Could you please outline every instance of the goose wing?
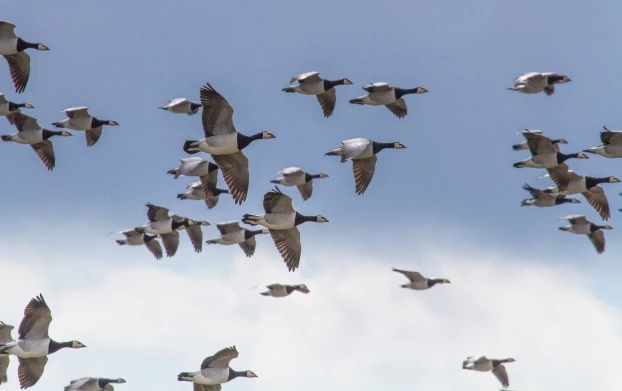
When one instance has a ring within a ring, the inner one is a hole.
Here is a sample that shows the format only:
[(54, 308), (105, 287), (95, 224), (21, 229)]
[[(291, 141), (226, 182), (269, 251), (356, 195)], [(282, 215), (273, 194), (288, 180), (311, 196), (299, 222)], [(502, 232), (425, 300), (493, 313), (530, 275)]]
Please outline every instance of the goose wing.
[(98, 380), (90, 377), (84, 377), (79, 379), (71, 380), (69, 385), (64, 388), (64, 391), (79, 391), (84, 385), (94, 386), (97, 381)]
[(304, 201), (308, 200), (312, 195), (313, 189), (313, 183), (314, 182), (310, 181), (302, 185), (298, 185), (297, 187)]
[(263, 201), (263, 205), (265, 213), (281, 213), (294, 212), (292, 204), (292, 199), (288, 196), (280, 191), (280, 190), (276, 185), (274, 189), (264, 195)]
[(161, 235), (162, 243), (164, 246), (167, 257), (172, 257), (175, 255), (179, 245), (179, 234), (176, 230), (171, 232), (163, 235)]
[(50, 172), (55, 166), (55, 154), (51, 140), (45, 140), (35, 144), (31, 144), (32, 148), (46, 167)]
[(98, 126), (98, 127), (91, 129), (85, 131), (86, 139), (87, 143), (87, 147), (90, 147), (97, 143), (101, 136), (103, 131), (103, 125)]
[(155, 205), (148, 202), (146, 205), (148, 209), (147, 212), (147, 216), (150, 222), (152, 222), (164, 220), (168, 220), (170, 217), (169, 213), (169, 209), (161, 206)]
[(88, 107), (77, 107), (73, 108), (69, 108), (64, 110), (63, 111), (69, 119), (88, 118), (91, 116), (88, 112)]
[(600, 133), (600, 138), (602, 143), (605, 144), (622, 144), (622, 132), (606, 130)]
[(200, 176), (200, 182), (202, 190), (205, 196), (205, 202), (208, 208), (211, 209), (217, 205), (218, 199), (214, 193), (218, 180), (218, 171), (214, 170), (205, 175)]
[(232, 154), (224, 155), (213, 155), (214, 160), (221, 170), (226, 184), (236, 204), (240, 204), (245, 201), (247, 196), (250, 176), (248, 166), (248, 159), (241, 150)]
[(265, 287), (270, 290), (272, 290), (277, 289), (277, 290), (285, 288), (283, 287), (285, 286), (279, 283), (273, 283), (275, 284), (266, 285)]
[(527, 143), (530, 151), (532, 155), (544, 154), (553, 153), (557, 152), (551, 140), (547, 137), (540, 134), (532, 133), (525, 133), (525, 137), (527, 138)]
[(407, 114), (407, 106), (403, 98), (400, 98), (394, 102), (390, 104), (385, 105), (393, 114), (399, 118), (404, 118)]
[(0, 321), (0, 344), (13, 341), (13, 339), (11, 335), (11, 333), (14, 328), (14, 326), (5, 324), (5, 323)]
[(17, 128), (18, 132), (25, 131), (36, 130), (41, 129), (36, 119), (20, 112), (13, 112), (7, 116), (7, 119), (11, 125), (13, 125)]
[(354, 159), (364, 152), (372, 144), (371, 140), (363, 138), (356, 138), (342, 141), (341, 154), (341, 161), (342, 163), (350, 159)]
[(154, 238), (145, 244), (147, 248), (157, 260), (162, 259), (163, 255), (163, 251), (161, 246), (159, 242)]
[(254, 254), (256, 246), (256, 240), (255, 236), (252, 236), (252, 237), (243, 242), (239, 243), (240, 248), (241, 248), (247, 257), (252, 257)]
[(570, 182), (576, 180), (580, 180), (582, 176), (580, 176), (573, 171), (570, 171), (568, 166), (566, 163), (562, 163), (554, 167), (547, 169), (550, 177), (556, 185), (560, 193), (561, 192), (565, 191)]
[(208, 368), (228, 368), (231, 360), (237, 358), (239, 354), (235, 346), (231, 346), (220, 350), (212, 356), (210, 356), (204, 359), (201, 365), (201, 370)]
[(409, 271), (393, 268), (392, 270), (395, 272), (401, 273), (402, 274), (412, 282), (426, 280), (426, 278), (422, 276), (419, 272), (413, 271)]
[(0, 39), (5, 39), (16, 38), (16, 35), (14, 31), (15, 25), (7, 21), (0, 21)]
[(584, 215), (566, 215), (568, 216), (564, 216), (560, 217), (560, 220), (567, 220), (573, 225), (582, 225), (589, 224), (589, 222)]
[(225, 98), (221, 95), (208, 83), (200, 91), (200, 100), (203, 107), (202, 120), (205, 136), (210, 137), (216, 135), (222, 135), (236, 132), (232, 118), (234, 110)]
[(10, 73), (15, 89), (16, 93), (21, 93), (25, 90), (27, 83), (29, 79), (30, 69), (30, 56), (25, 52), (23, 51), (18, 53), (10, 55), (3, 55), (9, 66)]
[(335, 107), (336, 101), (336, 92), (335, 88), (332, 88), (327, 91), (323, 93), (316, 95), (316, 97), (323, 110), (324, 117), (328, 118), (332, 115)]
[(541, 190), (531, 187), (529, 184), (525, 183), (522, 187), (522, 188), (530, 193), (532, 197), (537, 199), (538, 198), (543, 194), (544, 194)]
[(301, 255), (301, 251), (300, 232), (296, 226), (285, 230), (280, 230), (270, 229), (269, 231), (271, 236), (289, 271), (293, 271), (299, 267)]
[(216, 224), (216, 227), (219, 231), (221, 235), (224, 235), (230, 233), (236, 232), (242, 229), (237, 221), (232, 221), (230, 222), (225, 222)]
[(598, 254), (602, 254), (605, 250), (605, 239), (604, 232), (600, 229), (588, 234), (588, 237), (594, 246)]
[(297, 177), (304, 176), (305, 173), (301, 168), (297, 167), (288, 167), (280, 170), (278, 173), (281, 174), (286, 177), (290, 177), (295, 176)]
[(18, 329), (19, 339), (39, 339), (48, 338), (48, 334), (49, 326), (52, 320), (51, 312), (42, 295), (40, 295), (30, 300), (24, 311), (24, 316)]
[(196, 253), (202, 252), (203, 237), (201, 225), (197, 224), (198, 225), (194, 225), (186, 227), (186, 231)]
[(124, 235), (128, 238), (135, 237), (139, 237), (143, 235), (144, 234), (140, 233), (133, 229), (129, 229), (119, 232), (120, 233)]
[(308, 72), (302, 74), (293, 76), (290, 81), (290, 85), (291, 84), (295, 81), (301, 81), (301, 80), (309, 82), (318, 82), (323, 80), (319, 77), (319, 72)]
[(371, 156), (371, 157), (363, 159), (356, 159), (352, 160), (353, 164), (353, 171), (355, 182), (355, 188), (356, 194), (362, 194), (365, 192), (371, 181), (375, 172), (377, 157), (376, 155)]
[(0, 384), (5, 383), (8, 381), (7, 372), (8, 367), (10, 363), (10, 358), (7, 356), (0, 356)]
[(210, 385), (206, 385), (195, 383), (193, 383), (193, 391), (219, 391), (221, 390), (221, 386), (220, 384)]
[(509, 386), (509, 381), (507, 372), (505, 366), (502, 364), (497, 365), (492, 371), (494, 375), (500, 382), (504, 388), (510, 387)]
[(18, 375), (21, 390), (27, 388), (34, 386), (39, 380), (44, 372), (45, 366), (48, 360), (47, 355), (42, 357), (28, 358), (19, 358)]
[(376, 92), (389, 91), (393, 89), (388, 83), (384, 82), (378, 82), (374, 83), (371, 83), (364, 86), (363, 89), (368, 92)]
[(581, 193), (586, 199), (591, 206), (598, 212), (602, 219), (606, 221), (610, 218), (610, 209), (609, 205), (608, 200), (602, 187), (597, 185), (582, 193)]

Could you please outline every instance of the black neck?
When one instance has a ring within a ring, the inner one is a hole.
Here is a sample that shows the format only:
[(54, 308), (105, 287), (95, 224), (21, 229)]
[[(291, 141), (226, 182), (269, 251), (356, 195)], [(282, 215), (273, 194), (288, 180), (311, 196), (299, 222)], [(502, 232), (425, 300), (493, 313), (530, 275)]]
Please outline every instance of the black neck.
[(9, 111), (13, 111), (19, 108), (24, 108), (26, 105), (26, 103), (17, 103), (11, 102), (9, 101), (8, 103)]
[(263, 231), (261, 230), (251, 230), (245, 229), (245, 240), (247, 240), (256, 235), (262, 234)]
[(182, 226), (187, 226), (187, 221), (185, 220), (180, 221), (172, 220), (172, 222), (171, 226), (173, 230), (175, 230)]
[(73, 342), (60, 342), (60, 343), (50, 339), (48, 350), (49, 355), (50, 354), (54, 353), (63, 348), (69, 348), (73, 346)]
[(99, 387), (103, 389), (105, 386), (111, 383), (116, 383), (118, 382), (117, 379), (112, 379), (100, 378), (99, 377), (98, 382)]
[(190, 104), (191, 110), (194, 110), (202, 106), (200, 103), (195, 103), (191, 102)]
[(605, 183), (609, 182), (609, 177), (605, 177), (601, 178), (585, 176), (585, 181), (587, 189), (589, 189), (601, 183)]
[(345, 83), (345, 79), (333, 80), (328, 80), (324, 79), (324, 90), (327, 91), (337, 85), (344, 85)]
[(98, 127), (102, 125), (106, 125), (110, 122), (107, 120), (101, 120), (95, 117), (92, 117), (91, 127), (94, 128)]
[(308, 173), (305, 173), (305, 182), (308, 182), (312, 180), (313, 179), (320, 178), (320, 174), (317, 174), (313, 175)]
[(417, 88), (405, 89), (396, 87), (394, 88), (395, 94), (395, 98), (398, 99), (405, 95), (417, 93)]
[(374, 155), (386, 148), (394, 148), (394, 143), (385, 143), (372, 141), (372, 147), (373, 153)]
[(208, 162), (208, 173), (215, 171), (219, 169), (219, 166), (211, 162)]
[(547, 81), (549, 85), (559, 81), (563, 79), (563, 76), (557, 75), (550, 75), (547, 77)]
[(558, 205), (566, 203), (572, 203), (572, 199), (561, 196), (557, 196), (555, 200), (555, 204)]
[(42, 132), (42, 136), (43, 140), (46, 140), (53, 136), (58, 136), (62, 135), (62, 131), (52, 131), (45, 129), (43, 129)]
[(557, 159), (558, 163), (561, 163), (570, 158), (578, 158), (578, 153), (566, 154), (563, 153), (558, 151), (557, 154)]
[(432, 287), (438, 283), (440, 283), (440, 279), (428, 279), (428, 287)]
[(592, 232), (596, 231), (600, 229), (604, 229), (606, 226), (597, 225), (593, 223), (590, 223), (590, 232)]
[(230, 368), (229, 369), (229, 374), (228, 381), (230, 381), (238, 377), (247, 377), (247, 375), (246, 371), (236, 371)]
[(37, 49), (39, 44), (37, 43), (33, 43), (26, 41), (21, 38), (17, 37), (17, 43), (16, 48), (18, 52), (21, 52), (26, 49), (31, 48)]
[(295, 226), (297, 226), (303, 223), (308, 222), (315, 222), (317, 221), (317, 217), (315, 216), (306, 216), (296, 212), (295, 222)]
[(287, 293), (290, 294), (295, 290), (296, 290), (298, 286), (286, 285), (285, 288)]
[(146, 244), (157, 237), (155, 235), (143, 234), (143, 240)]
[(258, 133), (251, 136), (247, 136), (240, 133), (239, 132), (237, 136), (238, 150), (241, 150), (248, 146), (250, 143), (256, 140), (264, 138), (263, 137), (263, 131)]
[(230, 191), (226, 189), (224, 189), (216, 188), (212, 190), (212, 191), (215, 196), (217, 196), (221, 194), (227, 193)]

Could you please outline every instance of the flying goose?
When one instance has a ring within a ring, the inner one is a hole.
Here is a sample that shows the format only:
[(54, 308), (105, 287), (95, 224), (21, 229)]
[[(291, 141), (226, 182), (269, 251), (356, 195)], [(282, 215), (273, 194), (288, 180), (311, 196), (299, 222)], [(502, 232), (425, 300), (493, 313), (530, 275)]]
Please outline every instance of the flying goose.
[(216, 206), (219, 200), (219, 194), (229, 194), (229, 190), (225, 189), (215, 188), (209, 193), (210, 195), (209, 197), (205, 194), (203, 186), (200, 181), (196, 181), (191, 183), (186, 186), (187, 191), (185, 193), (181, 193), (177, 194), (177, 198), (181, 200), (201, 200), (206, 202), (208, 209), (211, 209)]
[(163, 255), (162, 249), (160, 244), (157, 240), (157, 235), (150, 235), (138, 232), (133, 229), (127, 229), (127, 230), (118, 232), (126, 236), (126, 239), (120, 240), (116, 240), (116, 243), (122, 246), (125, 245), (134, 246), (145, 245), (152, 254), (156, 259), (161, 259)]
[(271, 181), (271, 183), (280, 184), (284, 186), (297, 186), (298, 189), (304, 201), (308, 200), (311, 196), (313, 191), (313, 179), (324, 178), (328, 177), (326, 173), (314, 174), (314, 175), (307, 173), (300, 168), (296, 167), (288, 167), (280, 170), (278, 173), (284, 176)]
[(27, 49), (36, 49), (40, 51), (46, 51), (50, 49), (42, 43), (32, 43), (24, 40), (20, 37), (17, 37), (14, 31), (15, 25), (6, 21), (0, 21), (0, 53), (8, 63), (11, 77), (17, 93), (21, 93), (25, 90), (30, 74), (30, 56), (24, 51)]
[(531, 187), (529, 184), (525, 183), (522, 188), (530, 193), (532, 197), (531, 199), (525, 199), (521, 201), (521, 206), (531, 206), (531, 205), (539, 207), (550, 207), (567, 203), (580, 203), (580, 200), (573, 198), (566, 198), (566, 195), (553, 194), (549, 192)]
[(315, 95), (323, 110), (324, 117), (329, 118), (333, 113), (336, 102), (336, 93), (335, 86), (340, 85), (349, 85), (353, 83), (350, 80), (346, 78), (335, 80), (330, 80), (324, 79), (319, 76), (319, 72), (310, 72), (294, 76), (290, 79), (290, 84), (297, 82), (297, 84), (282, 89), (284, 92), (293, 93), (297, 92), (301, 94), (310, 95)]
[(223, 176), (236, 204), (240, 204), (245, 201), (248, 192), (249, 180), (248, 160), (242, 150), (255, 140), (276, 138), (273, 134), (267, 131), (260, 132), (252, 136), (247, 136), (237, 132), (233, 123), (233, 109), (226, 99), (215, 90), (208, 82), (200, 91), (201, 102), (203, 107), (202, 120), (205, 136), (203, 140), (187, 140), (184, 145), (184, 151), (190, 154), (201, 152), (211, 154), (214, 160), (222, 171)]
[(255, 215), (245, 214), (242, 219), (243, 223), (248, 224), (252, 226), (261, 225), (267, 228), (289, 271), (294, 271), (299, 265), (301, 254), (301, 250), (300, 233), (297, 226), (310, 221), (320, 223), (329, 222), (326, 218), (320, 215), (314, 216), (305, 216), (294, 210), (292, 204), (292, 199), (288, 196), (281, 192), (279, 188), (275, 186), (275, 189), (265, 194), (263, 199), (264, 215)]
[(255, 236), (261, 234), (269, 234), (268, 229), (256, 230), (249, 230), (241, 227), (237, 221), (232, 221), (228, 222), (222, 222), (217, 224), (216, 226), (221, 235), (214, 239), (208, 240), (206, 244), (216, 244), (229, 245), (238, 244), (247, 257), (252, 257), (254, 254), (256, 246), (256, 241)]
[(363, 194), (372, 180), (375, 170), (377, 158), (376, 154), (386, 148), (402, 149), (407, 147), (400, 142), (384, 143), (362, 138), (356, 138), (342, 141), (342, 146), (324, 154), (327, 156), (341, 156), (341, 164), (352, 159), (356, 194)]
[(376, 106), (383, 105), (387, 107), (391, 112), (399, 118), (404, 118), (407, 114), (407, 106), (402, 96), (409, 94), (421, 94), (426, 93), (429, 91), (423, 87), (419, 87), (408, 89), (390, 86), (387, 82), (376, 82), (364, 86), (363, 89), (369, 94), (350, 100), (350, 104), (368, 105), (372, 105)]
[(161, 236), (167, 257), (171, 257), (175, 255), (179, 245), (179, 234), (176, 230), (182, 226), (191, 226), (196, 225), (196, 221), (185, 218), (179, 218), (169, 213), (169, 209), (158, 205), (147, 203), (147, 215), (150, 223), (142, 227), (136, 227), (135, 231), (139, 233), (146, 233)]
[(291, 285), (283, 285), (278, 283), (272, 284), (264, 286), (257, 286), (260, 287), (264, 287), (269, 290), (259, 293), (264, 296), (279, 297), (284, 297), (289, 296), (292, 292), (297, 291), (306, 294), (310, 293), (310, 291), (305, 284)]
[(104, 125), (115, 126), (120, 124), (114, 120), (101, 120), (88, 113), (88, 107), (75, 107), (59, 111), (65, 113), (68, 118), (57, 122), (51, 123), (58, 128), (68, 128), (74, 130), (81, 130), (85, 131), (87, 146), (90, 147), (97, 143), (100, 138), (101, 137)]
[(533, 156), (525, 160), (518, 162), (513, 165), (516, 168), (522, 168), (526, 167), (533, 168), (552, 168), (571, 158), (588, 159), (588, 156), (582, 152), (569, 154), (565, 154), (559, 151), (554, 145), (551, 139), (540, 134), (527, 132), (522, 133), (527, 140), (527, 145), (532, 155)]
[(392, 268), (392, 271), (400, 273), (404, 275), (410, 282), (406, 284), (401, 285), (402, 288), (408, 288), (414, 290), (426, 290), (432, 287), (437, 284), (441, 284), (450, 283), (449, 279), (439, 278), (429, 278), (422, 276), (419, 272), (413, 271), (409, 271)]
[[(562, 138), (560, 139), (551, 139), (551, 143), (553, 144), (553, 148), (557, 151), (559, 151), (559, 144), (568, 144), (567, 140), (566, 140)], [(529, 149), (528, 143), (526, 142), (521, 143), (512, 145), (512, 149), (516, 151)], [(538, 130), (533, 130), (525, 129), (525, 131), (519, 133), (524, 135), (524, 134), (528, 133), (537, 134), (542, 134), (542, 131)]]
[(41, 294), (29, 302), (24, 311), (24, 317), (20, 323), (18, 341), (4, 343), (0, 343), (0, 354), (9, 354), (16, 355), (19, 359), (18, 376), (21, 390), (31, 387), (36, 384), (43, 374), (45, 366), (48, 360), (47, 356), (54, 353), (63, 348), (70, 348), (77, 349), (87, 347), (79, 341), (57, 342), (51, 339), (48, 335), (49, 326), (52, 320), (51, 312)]
[[(236, 371), (229, 367), (230, 360), (237, 358), (239, 354), (235, 346), (222, 349), (215, 354), (204, 359), (200, 367), (200, 371), (192, 372), (181, 372), (178, 376), (178, 381), (189, 381), (196, 384), (209, 386), (218, 385), (228, 382), (238, 377), (254, 378), (258, 377), (255, 373), (249, 370), (243, 371)], [(215, 390), (212, 386), (202, 390)], [(194, 390), (197, 391), (197, 386)]]
[(482, 372), (492, 371), (493, 375), (498, 379), (504, 388), (509, 387), (509, 379), (504, 363), (508, 363), (515, 362), (515, 359), (511, 358), (501, 359), (489, 359), (484, 356), (478, 357), (480, 358), (470, 357), (463, 361), (463, 369), (468, 370), (472, 370)]
[(593, 244), (598, 254), (602, 254), (605, 250), (605, 238), (603, 230), (610, 230), (614, 228), (609, 225), (597, 225), (587, 220), (584, 215), (570, 215), (560, 217), (560, 220), (568, 220), (571, 225), (560, 227), (559, 230), (581, 235), (588, 235), (588, 237)]
[(116, 379), (98, 378), (87, 377), (83, 377), (83, 378), (72, 380), (69, 385), (64, 388), (64, 391), (113, 391), (114, 387), (110, 383), (118, 384), (127, 383), (124, 379), (120, 378)]
[(174, 175), (175, 179), (179, 178), (181, 176), (191, 176), (200, 178), (201, 187), (204, 194), (203, 198), (196, 198), (198, 199), (205, 200), (208, 209), (212, 209), (217, 203), (219, 198), (218, 195), (224, 193), (229, 193), (229, 190), (215, 189), (218, 181), (218, 165), (217, 165), (199, 157), (189, 157), (187, 158), (180, 159), (181, 165), (176, 169), (169, 170), (168, 174)]
[[(14, 326), (8, 325), (1, 321), (0, 322), (0, 345), (10, 342), (14, 341), (11, 335), (11, 331), (13, 330)], [(0, 384), (7, 382), (7, 369), (10, 362), (9, 355), (5, 354), (0, 354)]]
[(564, 163), (548, 170), (549, 174), (541, 176), (540, 178), (548, 176), (555, 182), (557, 188), (548, 188), (545, 192), (562, 195), (569, 195), (581, 193), (585, 197), (588, 202), (599, 214), (604, 220), (608, 220), (610, 216), (610, 210), (608, 201), (603, 189), (597, 184), (604, 183), (617, 183), (621, 181), (613, 176), (599, 178), (579, 175), (573, 171), (568, 169), (568, 166)]
[(35, 108), (31, 103), (15, 103), (7, 100), (4, 93), (0, 93), (0, 116), (7, 116), (13, 112), (18, 111), (22, 108)]
[(514, 79), (512, 87), (506, 89), (521, 92), (527, 94), (534, 94), (544, 91), (547, 96), (549, 96), (553, 94), (555, 90), (555, 84), (559, 84), (571, 82), (571, 79), (567, 76), (549, 72), (542, 73), (538, 72), (532, 72), (528, 73), (522, 74)]
[(176, 98), (171, 100), (166, 104), (158, 108), (174, 113), (179, 114), (186, 114), (189, 116), (196, 114), (201, 106), (201, 103), (194, 102), (189, 100), (185, 98)]
[(603, 144), (599, 146), (583, 150), (585, 152), (596, 154), (608, 158), (622, 158), (622, 131), (610, 131), (607, 127), (603, 126), (605, 131), (600, 132), (600, 139)]
[[(211, 225), (208, 221), (192, 220), (196, 223), (191, 226), (186, 226), (182, 225), (176, 228), (177, 232), (178, 231), (186, 230), (187, 234), (196, 253), (202, 252), (203, 240), (202, 226), (206, 226)], [(179, 221), (183, 221), (184, 218), (176, 215), (172, 215), (172, 219)]]
[(36, 119), (19, 112), (13, 112), (6, 117), (10, 123), (17, 128), (18, 133), (10, 135), (4, 135), (0, 136), (3, 141), (8, 142), (13, 142), (30, 145), (49, 171), (53, 170), (55, 166), (55, 155), (53, 145), (50, 138), (54, 136), (73, 136), (67, 131), (51, 131), (40, 127)]

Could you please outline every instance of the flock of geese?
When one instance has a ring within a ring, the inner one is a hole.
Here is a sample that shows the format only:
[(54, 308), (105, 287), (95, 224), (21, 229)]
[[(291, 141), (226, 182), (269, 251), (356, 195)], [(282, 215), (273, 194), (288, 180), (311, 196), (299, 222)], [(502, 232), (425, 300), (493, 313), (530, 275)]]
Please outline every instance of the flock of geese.
[[(189, 155), (209, 154), (213, 162), (198, 156), (183, 157), (178, 167), (167, 172), (175, 178), (184, 177), (199, 178), (187, 186), (185, 193), (176, 194), (179, 200), (203, 200), (208, 210), (216, 207), (221, 195), (231, 196), (238, 206), (247, 200), (250, 176), (249, 162), (243, 151), (254, 141), (275, 139), (275, 135), (267, 131), (246, 135), (237, 131), (233, 121), (234, 107), (208, 82), (200, 91), (200, 103), (183, 98), (173, 99), (159, 109), (177, 114), (196, 115), (200, 110), (204, 138), (185, 141), (181, 149)], [(298, 167), (286, 167), (279, 172), (280, 176), (272, 181), (275, 187), (263, 195), (263, 214), (243, 214), (240, 220), (216, 223), (219, 237), (207, 240), (207, 244), (238, 245), (248, 258), (255, 254), (257, 235), (270, 235), (288, 270), (293, 272), (299, 267), (302, 250), (299, 226), (307, 222), (325, 223), (329, 220), (321, 215), (304, 215), (294, 208), (292, 199), (277, 186), (296, 187), (303, 202), (313, 197), (313, 181), (329, 177), (326, 173), (310, 173)], [(594, 177), (581, 175), (570, 170), (566, 162), (570, 159), (587, 159), (590, 153), (609, 158), (622, 158), (622, 133), (605, 128), (601, 135), (602, 145), (569, 154), (561, 152), (559, 146), (568, 142), (563, 139), (550, 139), (537, 130), (524, 130), (525, 143), (514, 145), (513, 150), (529, 150), (531, 157), (515, 164), (514, 167), (546, 169), (555, 186), (542, 190), (524, 184), (532, 198), (521, 201), (523, 206), (551, 207), (567, 203), (580, 203), (579, 199), (566, 197), (580, 193), (605, 221), (610, 218), (609, 202), (600, 184), (621, 182), (615, 177)], [(42, 376), (49, 355), (65, 348), (79, 349), (87, 346), (78, 341), (56, 342), (47, 333), (52, 320), (51, 311), (40, 294), (28, 303), (18, 330), (18, 339), (14, 340), (11, 334), (13, 326), (0, 322), (0, 383), (6, 382), (10, 355), (18, 356), (18, 377), (21, 389), (33, 387)], [(105, 126), (119, 126), (117, 121), (100, 119), (90, 114), (87, 107), (63, 109), (66, 118), (52, 124), (58, 131), (43, 129), (34, 118), (23, 113), (21, 109), (34, 109), (32, 103), (13, 103), (0, 94), (0, 112), (18, 131), (14, 134), (1, 136), (2, 140), (31, 146), (48, 170), (54, 170), (56, 159), (51, 138), (73, 136), (68, 130), (85, 131), (87, 147), (93, 147), (101, 137)], [(178, 250), (180, 231), (185, 231), (195, 251), (201, 253), (203, 245), (202, 227), (210, 225), (207, 221), (176, 215), (163, 206), (146, 203), (148, 224), (120, 231), (126, 238), (117, 240), (118, 245), (144, 246), (158, 259), (174, 256)], [(341, 140), (341, 145), (324, 155), (339, 157), (341, 163), (352, 161), (355, 194), (363, 195), (373, 179), (378, 153), (385, 149), (405, 149), (401, 142), (382, 142), (364, 138)], [(254, 371), (234, 371), (228, 364), (240, 354), (232, 345), (204, 359), (198, 371), (180, 373), (177, 380), (192, 382), (196, 391), (219, 391), (222, 384), (239, 377), (256, 378)], [(30, 59), (26, 49), (49, 50), (44, 44), (29, 42), (15, 35), (13, 24), (0, 20), (0, 52), (7, 61), (16, 93), (24, 92), (30, 75)], [(354, 84), (347, 78), (332, 80), (322, 78), (318, 72), (309, 72), (292, 77), (284, 92), (315, 96), (326, 119), (333, 114), (337, 102), (336, 87)], [(422, 87), (402, 88), (380, 82), (364, 85), (366, 95), (348, 101), (357, 105), (384, 106), (397, 118), (404, 118), (408, 112), (404, 96), (411, 94), (423, 94), (429, 91)], [(530, 94), (544, 93), (552, 96), (556, 85), (571, 82), (567, 75), (532, 72), (517, 77), (509, 90)], [(588, 236), (599, 254), (605, 250), (604, 231), (613, 227), (589, 222), (583, 214), (562, 217), (571, 223), (559, 230)], [(492, 373), (504, 387), (509, 387), (509, 378), (504, 364), (514, 362), (514, 358), (494, 359), (483, 356), (465, 358), (462, 369)], [(113, 384), (125, 383), (124, 379), (83, 377), (69, 382), (64, 391), (113, 391)], [(429, 278), (416, 271), (392, 269), (408, 279), (403, 288), (425, 290), (451, 281), (444, 278)], [(295, 292), (310, 293), (306, 285), (270, 284), (260, 295), (283, 298)], [(218, 172), (221, 172), (226, 187), (218, 187)], [(240, 226), (240, 222), (252, 227), (261, 226), (261, 230)]]

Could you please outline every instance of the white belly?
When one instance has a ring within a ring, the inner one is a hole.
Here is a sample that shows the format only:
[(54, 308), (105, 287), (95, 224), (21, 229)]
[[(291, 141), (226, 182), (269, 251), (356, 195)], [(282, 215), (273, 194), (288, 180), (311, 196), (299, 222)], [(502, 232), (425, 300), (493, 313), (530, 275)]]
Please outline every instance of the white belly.
[(557, 153), (551, 153), (539, 155), (531, 156), (533, 157), (524, 161), (526, 167), (535, 168), (552, 168), (558, 165), (557, 158), (556, 159)]
[(591, 233), (590, 232), (590, 225), (586, 224), (581, 224), (583, 225), (572, 225), (569, 231), (575, 234), (583, 235)]
[(67, 127), (74, 130), (91, 130), (92, 118), (90, 115), (88, 118), (75, 118), (69, 119), (68, 124), (67, 122)]
[(264, 217), (264, 219), (260, 220), (259, 224), (269, 229), (288, 229), (294, 227), (295, 221), (295, 213), (291, 212), (285, 213), (271, 213)]
[(245, 241), (244, 235), (244, 231), (240, 229), (240, 231), (223, 235), (220, 238), (222, 242), (219, 244), (228, 245), (238, 244)]
[(10, 353), (19, 357), (24, 358), (42, 357), (48, 355), (49, 339), (38, 339), (34, 340), (19, 340), (14, 347), (10, 349)]
[(393, 89), (389, 91), (370, 92), (369, 95), (368, 93), (370, 99), (374, 101), (384, 105), (393, 103), (396, 101), (395, 97), (395, 93)]
[(304, 82), (302, 83), (301, 83), (297, 92), (308, 95), (317, 95), (321, 94), (325, 92), (324, 89), (323, 82), (306, 83)]
[(587, 189), (585, 185), (585, 180), (586, 179), (582, 178), (578, 180), (571, 181), (567, 187), (564, 191), (559, 194), (563, 195), (569, 195), (583, 193), (581, 192), (587, 191)]
[(419, 281), (411, 282), (410, 285), (411, 289), (416, 290), (424, 290), (429, 289), (428, 285), (427, 284), (427, 280), (423, 280), (425, 281)]
[(164, 220), (152, 222), (147, 226), (145, 232), (151, 234), (157, 235), (158, 234), (164, 234), (172, 232), (172, 219), (167, 219), (169, 220)]
[(16, 54), (17, 52), (16, 47), (17, 49), (17, 38), (9, 38), (5, 39), (1, 39), (0, 42), (0, 55), (9, 55)]
[(361, 159), (368, 158), (373, 156), (373, 150), (371, 146), (371, 145), (353, 159)]
[(29, 145), (41, 142), (42, 140), (41, 130), (30, 130), (28, 131), (24, 131), (17, 133), (13, 140), (14, 142), (22, 144), (29, 144)]
[(233, 134), (219, 135), (203, 139), (197, 147), (198, 147), (200, 151), (213, 155), (224, 155), (233, 153), (238, 152), (237, 143), (237, 134)]
[(199, 384), (212, 385), (225, 383), (228, 381), (229, 373), (229, 367), (225, 368), (206, 368), (200, 371), (200, 373), (193, 378), (194, 382)]

